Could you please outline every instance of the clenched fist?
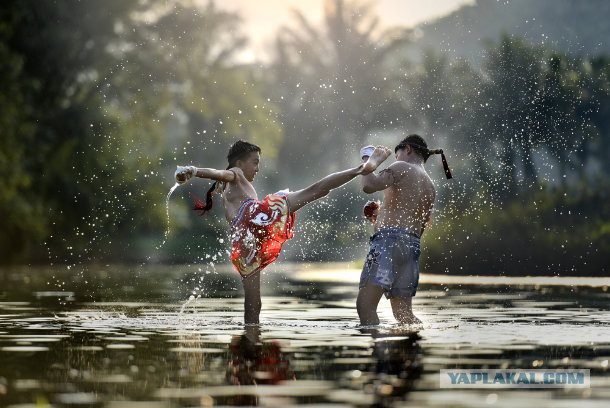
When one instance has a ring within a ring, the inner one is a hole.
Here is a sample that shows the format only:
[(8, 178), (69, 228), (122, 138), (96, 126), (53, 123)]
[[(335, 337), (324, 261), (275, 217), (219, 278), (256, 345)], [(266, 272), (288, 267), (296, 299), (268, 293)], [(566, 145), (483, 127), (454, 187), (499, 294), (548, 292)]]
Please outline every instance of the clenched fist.
[(378, 213), (378, 211), (380, 207), (380, 203), (376, 201), (368, 201), (365, 205), (363, 209), (364, 216), (370, 221), (370, 222), (375, 223)]
[(177, 166), (176, 172), (175, 173), (175, 177), (176, 181), (178, 184), (182, 184), (186, 182), (190, 179), (195, 175), (197, 169), (193, 166)]

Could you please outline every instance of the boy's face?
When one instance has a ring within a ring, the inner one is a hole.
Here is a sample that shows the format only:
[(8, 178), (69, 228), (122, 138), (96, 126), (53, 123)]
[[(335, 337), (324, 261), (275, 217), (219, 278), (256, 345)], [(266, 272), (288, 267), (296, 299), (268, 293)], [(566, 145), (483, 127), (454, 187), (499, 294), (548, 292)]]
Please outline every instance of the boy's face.
[(250, 152), (244, 159), (238, 160), (238, 167), (243, 171), (244, 175), (248, 181), (252, 182), (259, 170), (260, 156), (260, 152)]

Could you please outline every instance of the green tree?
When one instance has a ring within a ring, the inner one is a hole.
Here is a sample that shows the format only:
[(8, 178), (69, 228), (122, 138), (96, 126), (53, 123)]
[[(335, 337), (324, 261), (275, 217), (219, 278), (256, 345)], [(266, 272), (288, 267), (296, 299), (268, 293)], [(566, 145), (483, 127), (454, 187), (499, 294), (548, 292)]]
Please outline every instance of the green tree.
[(610, 173), (610, 163), (607, 159), (610, 155), (610, 57), (606, 56), (598, 56), (582, 61), (580, 69), (582, 85), (580, 93), (583, 102), (580, 106), (578, 114), (589, 119), (592, 126), (593, 137), (584, 140), (585, 144), (580, 151), (582, 156), (580, 159), (582, 163), (588, 158), (593, 158), (597, 163), (606, 175)]
[[(6, 188), (0, 194), (0, 211), (6, 216), (7, 246), (3, 246), (3, 261), (46, 258), (48, 250), (55, 262), (76, 262), (104, 258), (133, 258), (134, 240), (139, 236), (157, 235), (160, 242), (165, 216), (163, 201), (168, 187), (161, 181), (171, 178), (171, 166), (178, 162), (222, 162), (216, 143), (224, 150), (228, 142), (241, 135), (262, 144), (270, 155), (282, 134), (269, 105), (262, 96), (262, 87), (249, 68), (236, 66), (231, 56), (245, 43), (235, 28), (239, 21), (236, 16), (216, 9), (213, 2), (203, 5), (190, 1), (175, 0), (163, 3), (110, 1), (102, 3), (66, 0), (59, 2), (11, 1), (4, 3), (0, 16), (0, 53), (10, 64), (2, 66), (0, 105), (4, 108), (0, 120), (7, 123), (0, 159), (0, 167), (8, 171)], [(211, 160), (198, 160), (203, 150)]]
[(353, 162), (353, 153), (365, 140), (368, 134), (376, 129), (390, 129), (398, 127), (404, 110), (397, 99), (389, 77), (389, 68), (397, 57), (396, 51), (409, 40), (404, 30), (387, 30), (379, 33), (378, 20), (371, 14), (370, 6), (341, 0), (326, 0), (325, 5), (325, 16), (323, 28), (315, 28), (300, 12), (295, 12), (297, 24), (290, 28), (285, 27), (279, 32), (276, 42), (276, 55), (272, 65), (272, 76), (269, 80), (272, 97), (280, 106), (281, 112), (280, 116), (285, 132), (285, 139), (281, 150), (283, 166), (282, 170), (288, 179), (301, 178), (304, 170), (311, 169), (311, 158), (315, 157), (316, 162), (330, 163), (325, 170), (334, 169)]
[(40, 239), (44, 236), (44, 212), (40, 202), (32, 198), (26, 199), (22, 193), (29, 189), (33, 181), (31, 175), (27, 172), (26, 154), (27, 146), (35, 141), (33, 137), (35, 125), (31, 119), (26, 97), (28, 90), (33, 84), (29, 82), (21, 81), (23, 58), (8, 47), (7, 43), (13, 34), (17, 17), (12, 9), (3, 9), (0, 13), (0, 58), (3, 62), (0, 66), (0, 205), (0, 218), (4, 221), (0, 238), (1, 257), (6, 261), (11, 261), (15, 252), (15, 242), (20, 242), (28, 251), (29, 237)]
[(520, 178), (531, 187), (535, 180), (535, 175), (531, 169), (531, 150), (534, 144), (539, 123), (540, 84), (543, 77), (543, 49), (530, 46), (522, 40), (505, 35), (496, 47), (489, 48), (485, 68), (488, 80), (483, 88), (483, 105), (490, 114), (484, 125), (488, 142), (486, 151), (496, 151), (501, 165), (498, 175), (494, 180), (494, 184), (500, 196), (507, 197), (519, 191)]
[(559, 168), (560, 177), (562, 181), (572, 154), (582, 148), (584, 141), (590, 138), (592, 129), (590, 121), (584, 113), (585, 103), (582, 97), (583, 83), (575, 63), (571, 62), (565, 57), (536, 46), (531, 46), (520, 39), (505, 35), (498, 44), (489, 47), (481, 78), (480, 95), (473, 99), (475, 109), (470, 128), (470, 144), (475, 146), (473, 162), (492, 195), (499, 200), (511, 197), (520, 192), (527, 192), (538, 186), (541, 181), (533, 155), (548, 152)]
[(3, 112), (20, 111), (11, 117), (12, 125), (7, 128), (6, 143), (11, 143), (6, 152), (8, 166), (18, 172), (19, 176), (7, 177), (20, 188), (0, 193), (10, 199), (5, 205), (13, 215), (7, 216), (3, 227), (8, 233), (22, 231), (11, 235), (7, 245), (2, 247), (2, 261), (6, 262), (27, 255), (45, 256), (46, 252), (41, 240), (52, 235), (66, 234), (72, 237), (79, 233), (77, 226), (91, 207), (90, 186), (78, 185), (75, 181), (85, 169), (95, 174), (100, 168), (93, 148), (100, 144), (90, 126), (93, 120), (101, 119), (95, 95), (90, 92), (95, 74), (90, 67), (100, 61), (104, 42), (112, 36), (113, 13), (120, 14), (127, 10), (120, 0), (101, 5), (67, 1), (57, 3), (28, 1), (8, 1), (3, 4), (0, 19), (2, 30), (2, 53), (9, 57), (2, 66), (8, 73), (2, 77), (8, 88), (2, 89)]

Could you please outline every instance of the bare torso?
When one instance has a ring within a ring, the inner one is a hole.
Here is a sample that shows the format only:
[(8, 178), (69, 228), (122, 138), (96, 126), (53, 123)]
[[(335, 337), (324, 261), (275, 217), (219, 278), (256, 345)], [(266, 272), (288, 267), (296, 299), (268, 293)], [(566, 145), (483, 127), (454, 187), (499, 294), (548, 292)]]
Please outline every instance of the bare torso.
[(375, 229), (393, 226), (405, 228), (421, 235), (429, 219), (435, 198), (435, 189), (431, 179), (423, 166), (400, 161), (393, 163), (387, 171), (391, 171), (394, 177), (394, 183), (384, 190), (384, 200), (379, 212), (375, 225)]
[(243, 202), (249, 199), (257, 199), (257, 195), (255, 190), (251, 183), (247, 180), (242, 171), (238, 168), (232, 168), (231, 171), (233, 171), (236, 177), (233, 181), (227, 183), (222, 197), (225, 215), (225, 217), (230, 224), (237, 214)]

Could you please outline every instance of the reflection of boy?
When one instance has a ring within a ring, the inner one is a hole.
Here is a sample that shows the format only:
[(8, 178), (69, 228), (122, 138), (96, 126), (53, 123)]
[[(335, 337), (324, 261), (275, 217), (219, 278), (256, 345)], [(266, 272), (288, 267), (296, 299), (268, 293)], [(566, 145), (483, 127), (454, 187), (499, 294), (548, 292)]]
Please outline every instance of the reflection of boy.
[(291, 369), (289, 360), (285, 357), (278, 342), (274, 341), (261, 342), (258, 333), (253, 333), (252, 328), (248, 328), (248, 332), (239, 336), (234, 336), (229, 347), (230, 351), (230, 358), (227, 371), (227, 378), (230, 384), (237, 385), (277, 384), (281, 381), (296, 379), (294, 373)]
[[(392, 330), (386, 333), (382, 333), (374, 329), (363, 329), (363, 332), (371, 334), (374, 340), (374, 346), (373, 355), (375, 363), (368, 371), (372, 372), (373, 377), (368, 379), (363, 385), (363, 389), (369, 389), (375, 393), (375, 406), (393, 406), (397, 399), (403, 399), (406, 394), (414, 388), (414, 382), (420, 378), (423, 372), (422, 357), (422, 351), (418, 341), (422, 338), (415, 332), (406, 332), (402, 330)], [(369, 383), (373, 387), (367, 387)]]

